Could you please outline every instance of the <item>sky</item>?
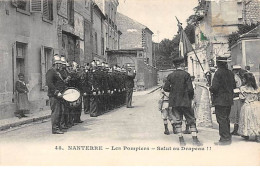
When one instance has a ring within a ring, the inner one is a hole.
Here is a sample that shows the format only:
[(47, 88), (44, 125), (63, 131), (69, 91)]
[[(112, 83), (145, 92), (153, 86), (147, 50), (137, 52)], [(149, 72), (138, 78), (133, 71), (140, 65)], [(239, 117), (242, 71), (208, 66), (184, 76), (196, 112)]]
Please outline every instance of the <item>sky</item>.
[[(158, 42), (165, 38), (172, 39), (177, 33), (178, 28), (177, 23), (175, 16), (183, 23), (183, 27), (187, 26), (186, 25), (186, 20), (190, 15), (194, 14), (193, 8), (197, 6), (199, 0), (119, 0), (118, 12), (119, 12), (131, 18), (148, 27), (154, 33), (153, 37), (153, 41)], [(159, 35), (158, 33), (159, 30)]]

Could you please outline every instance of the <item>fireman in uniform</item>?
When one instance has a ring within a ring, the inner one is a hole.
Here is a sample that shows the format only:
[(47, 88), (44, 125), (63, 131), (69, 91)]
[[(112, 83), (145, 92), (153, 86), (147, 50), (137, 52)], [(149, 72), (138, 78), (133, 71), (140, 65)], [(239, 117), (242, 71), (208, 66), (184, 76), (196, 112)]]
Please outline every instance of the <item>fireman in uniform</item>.
[(60, 73), (58, 71), (60, 67), (62, 62), (61, 63), (60, 57), (56, 54), (55, 54), (52, 61), (53, 65), (52, 68), (49, 69), (46, 74), (46, 83), (48, 87), (48, 94), (50, 102), (51, 111), (51, 118), (52, 130), (52, 134), (64, 134), (62, 130), (61, 132), (60, 126), (62, 111), (62, 105), (61, 101), (62, 93), (65, 88), (65, 83), (62, 78)]
[(91, 67), (90, 74), (89, 83), (91, 87), (90, 102), (90, 117), (97, 117), (99, 113), (98, 106), (98, 97), (97, 95), (99, 91), (98, 76), (97, 69), (97, 65), (94, 59), (91, 63)]

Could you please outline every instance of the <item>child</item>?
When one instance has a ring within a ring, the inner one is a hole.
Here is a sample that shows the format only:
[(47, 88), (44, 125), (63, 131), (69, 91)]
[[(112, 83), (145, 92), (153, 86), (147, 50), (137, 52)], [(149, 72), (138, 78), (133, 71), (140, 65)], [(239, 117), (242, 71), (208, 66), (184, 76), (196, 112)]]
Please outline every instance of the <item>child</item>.
[(171, 112), (168, 107), (169, 103), (169, 93), (163, 91), (163, 87), (166, 81), (166, 76), (163, 80), (163, 85), (162, 85), (160, 90), (161, 94), (161, 99), (159, 101), (159, 111), (161, 111), (161, 113), (164, 124), (165, 129), (164, 134), (169, 135), (170, 133), (168, 127), (168, 123), (167, 118), (170, 121), (173, 128), (173, 133), (175, 134), (177, 133), (176, 130), (174, 123), (174, 118)]
[(26, 117), (28, 116), (24, 115), (24, 112), (29, 110), (29, 104), (28, 97), (27, 93), (29, 92), (27, 87), (24, 81), (24, 74), (20, 73), (18, 76), (19, 79), (18, 80), (16, 83), (17, 99), (17, 113), (14, 114), (19, 118)]

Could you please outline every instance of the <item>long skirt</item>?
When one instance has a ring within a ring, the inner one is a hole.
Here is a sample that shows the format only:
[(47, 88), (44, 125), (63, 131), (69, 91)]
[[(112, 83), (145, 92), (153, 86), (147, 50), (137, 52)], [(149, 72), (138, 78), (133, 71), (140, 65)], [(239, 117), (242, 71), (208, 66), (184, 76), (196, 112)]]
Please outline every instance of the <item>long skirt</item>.
[(255, 102), (247, 103), (246, 103), (242, 106), (240, 116), (239, 122), (239, 126), (238, 133), (243, 136), (255, 136), (260, 135), (260, 102), (258, 101), (253, 101)]
[(29, 104), (28, 95), (25, 93), (18, 93), (17, 96), (17, 110), (29, 110), (30, 108)]

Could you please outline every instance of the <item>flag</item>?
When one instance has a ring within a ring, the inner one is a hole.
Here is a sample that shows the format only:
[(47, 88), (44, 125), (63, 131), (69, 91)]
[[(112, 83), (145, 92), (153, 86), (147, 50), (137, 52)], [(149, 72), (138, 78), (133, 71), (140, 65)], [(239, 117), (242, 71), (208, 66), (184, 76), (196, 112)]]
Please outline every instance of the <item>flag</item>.
[(206, 36), (205, 36), (203, 32), (200, 32), (200, 39), (201, 41), (208, 40)]
[(179, 50), (179, 57), (184, 58), (185, 62), (187, 61), (187, 52), (188, 54), (191, 50), (192, 52), (192, 47), (190, 42), (184, 30), (182, 28), (180, 31), (180, 35)]

